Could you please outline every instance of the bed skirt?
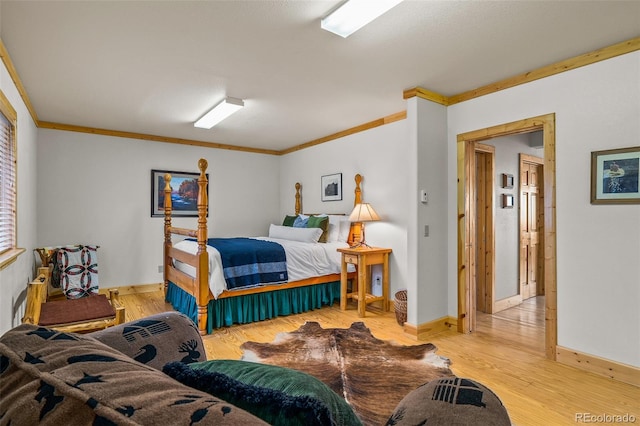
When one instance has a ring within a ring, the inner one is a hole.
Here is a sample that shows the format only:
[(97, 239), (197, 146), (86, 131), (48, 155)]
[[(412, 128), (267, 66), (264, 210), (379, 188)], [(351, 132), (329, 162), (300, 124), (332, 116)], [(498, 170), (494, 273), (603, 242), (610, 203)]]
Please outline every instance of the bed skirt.
[[(214, 329), (235, 324), (244, 324), (287, 315), (305, 312), (331, 304), (340, 299), (340, 281), (332, 282), (245, 295), (212, 300), (208, 303), (207, 333), (211, 334)], [(165, 298), (175, 309), (191, 318), (197, 325), (197, 305), (194, 297), (170, 281)]]

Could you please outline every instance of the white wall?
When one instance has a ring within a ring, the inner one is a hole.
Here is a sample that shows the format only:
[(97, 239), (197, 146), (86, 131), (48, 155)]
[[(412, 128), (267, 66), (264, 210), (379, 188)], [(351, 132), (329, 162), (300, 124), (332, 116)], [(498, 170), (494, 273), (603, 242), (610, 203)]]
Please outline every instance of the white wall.
[[(162, 282), (162, 274), (158, 272), (158, 266), (162, 264), (163, 218), (150, 216), (151, 169), (178, 171), (198, 172), (197, 163), (201, 156), (209, 161), (209, 236), (267, 235), (269, 222), (279, 218), (279, 191), (278, 156), (267, 155), (71, 132), (41, 129), (38, 140), (38, 245), (42, 246), (81, 243), (99, 245), (99, 275), (101, 288)], [(197, 218), (180, 218), (173, 221), (174, 226), (196, 229)]]
[(23, 311), (19, 310), (20, 301), (24, 299), (27, 284), (33, 279), (34, 271), (32, 250), (36, 247), (36, 179), (38, 171), (36, 165), (36, 140), (38, 131), (26, 107), (4, 65), (0, 62), (0, 88), (17, 113), (17, 185), (18, 189), (17, 208), (18, 216), (17, 227), (17, 247), (25, 248), (26, 252), (19, 256), (16, 261), (0, 271), (0, 334), (20, 324)]
[[(417, 211), (417, 220), (410, 223), (408, 239), (417, 250), (415, 257), (409, 257), (416, 263), (410, 263), (409, 268), (415, 270), (417, 275), (415, 280), (416, 290), (412, 297), (411, 290), (407, 295), (408, 322), (417, 325), (447, 316), (447, 289), (445, 284), (447, 280), (447, 201), (449, 196), (446, 183), (447, 169), (446, 155), (447, 131), (447, 110), (444, 106), (415, 97), (417, 118), (415, 131), (417, 136), (415, 160), (417, 164), (416, 183), (417, 187), (413, 187), (410, 196), (409, 205)], [(428, 202), (424, 203), (419, 201), (420, 190), (427, 190)], [(425, 226), (429, 227), (428, 236), (425, 236)], [(415, 309), (415, 319), (409, 314)], [(409, 102), (409, 111), (411, 111), (412, 102)]]
[[(372, 204), (382, 220), (366, 225), (366, 240), (370, 245), (393, 248), (393, 252), (390, 258), (390, 292), (391, 298), (396, 290), (407, 286), (407, 235), (409, 186), (413, 184), (414, 178), (409, 165), (413, 157), (409, 154), (407, 127), (407, 120), (402, 120), (387, 125), (375, 128), (283, 156), (280, 162), (280, 182), (281, 186), (280, 221), (285, 214), (292, 214), (294, 206), (294, 186), (296, 181), (302, 184), (302, 200), (304, 212), (315, 213), (340, 213), (349, 214), (353, 208), (355, 183), (354, 176), (358, 173), (364, 177), (361, 186), (363, 200)], [(343, 188), (343, 201), (321, 202), (321, 176), (342, 172)]]
[(590, 205), (590, 151), (639, 146), (640, 136), (640, 51), (625, 55), (451, 106), (448, 110), (448, 134), (449, 238), (448, 259), (449, 315), (457, 316), (456, 203), (456, 135), (461, 133), (549, 113), (556, 113), (556, 178), (558, 345), (634, 366), (640, 365), (640, 205)]

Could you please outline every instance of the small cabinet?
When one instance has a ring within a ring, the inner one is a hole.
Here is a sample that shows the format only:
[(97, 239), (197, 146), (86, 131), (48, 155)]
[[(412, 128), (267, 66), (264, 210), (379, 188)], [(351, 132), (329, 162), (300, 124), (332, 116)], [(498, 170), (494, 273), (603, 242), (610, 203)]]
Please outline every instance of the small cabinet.
[[(381, 302), (383, 311), (388, 311), (389, 307), (389, 281), (388, 258), (392, 250), (388, 248), (372, 247), (361, 247), (357, 248), (342, 248), (337, 250), (342, 254), (341, 271), (341, 293), (340, 304), (341, 310), (346, 310), (346, 307), (348, 299), (356, 300), (358, 305), (358, 315), (364, 318), (367, 304), (377, 302)], [(382, 296), (373, 295), (369, 289), (371, 284), (370, 279), (369, 266), (379, 264), (383, 265), (382, 288)], [(347, 264), (355, 265), (357, 270), (357, 279), (349, 292), (347, 288)]]

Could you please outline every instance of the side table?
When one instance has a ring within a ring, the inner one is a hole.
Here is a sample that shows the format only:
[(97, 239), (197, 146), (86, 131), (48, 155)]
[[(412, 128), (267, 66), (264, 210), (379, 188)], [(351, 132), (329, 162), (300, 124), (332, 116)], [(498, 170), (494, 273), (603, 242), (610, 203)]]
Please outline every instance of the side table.
[[(378, 301), (382, 302), (382, 309), (386, 312), (389, 308), (389, 275), (388, 262), (389, 254), (393, 251), (389, 248), (369, 247), (359, 247), (357, 248), (344, 248), (336, 249), (342, 254), (341, 271), (341, 291), (340, 306), (341, 310), (346, 310), (347, 299), (351, 298), (358, 301), (358, 313), (359, 317), (365, 317), (366, 305)], [(369, 275), (369, 266), (377, 264), (383, 264), (382, 291), (382, 296), (376, 296), (367, 291), (370, 284)], [(357, 269), (357, 280), (352, 288), (350, 293), (347, 292), (347, 264), (355, 265)]]

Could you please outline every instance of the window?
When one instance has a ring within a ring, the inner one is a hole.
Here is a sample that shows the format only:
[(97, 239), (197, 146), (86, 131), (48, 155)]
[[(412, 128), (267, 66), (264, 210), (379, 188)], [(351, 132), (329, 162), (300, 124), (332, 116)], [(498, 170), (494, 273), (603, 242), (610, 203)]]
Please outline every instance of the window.
[(16, 126), (17, 116), (15, 111), (2, 91), (0, 91), (0, 267), (11, 262), (11, 258), (15, 259), (15, 256), (5, 256), (16, 248), (16, 215), (17, 193), (16, 182), (17, 184), (17, 165)]

